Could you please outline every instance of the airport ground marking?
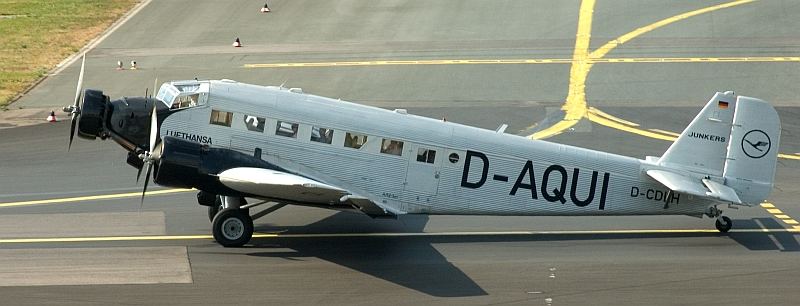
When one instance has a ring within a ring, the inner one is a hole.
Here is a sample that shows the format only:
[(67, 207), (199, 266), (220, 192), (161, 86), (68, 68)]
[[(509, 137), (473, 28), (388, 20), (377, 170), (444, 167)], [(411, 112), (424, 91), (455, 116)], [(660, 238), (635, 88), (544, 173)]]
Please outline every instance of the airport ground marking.
[[(579, 120), (584, 117), (595, 123), (608, 127), (652, 138), (669, 141), (673, 141), (678, 138), (672, 135), (638, 128), (638, 124), (612, 116), (606, 113), (593, 108), (589, 108), (585, 98), (585, 83), (593, 63), (588, 61), (580, 61), (577, 55), (573, 57), (579, 61), (573, 61), (570, 78), (569, 93), (566, 102), (562, 108), (565, 112), (564, 119), (552, 126), (530, 136), (530, 138), (537, 139), (546, 138), (560, 133), (559, 128), (567, 129), (577, 123), (576, 116), (580, 115)], [(602, 59), (611, 51), (620, 45), (651, 31), (684, 19), (726, 8), (733, 7), (754, 2), (758, 0), (737, 0), (679, 14), (636, 29), (606, 43), (602, 46), (588, 54), (588, 60), (597, 61)], [(594, 8), (589, 8), (587, 13), (584, 9), (584, 5), (589, 1), (590, 5), (594, 6), (594, 0), (583, 0), (581, 4), (581, 10), (579, 14), (579, 22), (575, 53), (582, 55), (584, 51), (583, 47), (585, 43), (588, 47), (591, 29), (591, 17)], [(784, 219), (778, 219), (789, 225), (795, 225), (799, 223), (792, 218)], [(779, 157), (791, 159), (800, 159), (799, 155), (778, 154)], [(580, 27), (583, 20), (588, 20), (589, 26), (588, 33)], [(763, 58), (763, 60), (785, 60), (785, 57)], [(766, 210), (774, 215), (774, 210), (783, 214), (779, 209), (770, 208)], [(737, 58), (731, 58), (724, 60), (712, 60), (716, 62), (723, 62), (732, 61)], [(582, 103), (576, 104), (571, 99), (578, 99)], [(575, 105), (582, 105), (585, 109), (578, 109)], [(566, 121), (572, 122), (568, 125), (559, 124)], [(574, 76), (575, 71), (583, 75)], [(573, 93), (573, 90), (580, 90), (580, 93)], [(648, 62), (645, 58), (640, 62)], [(576, 65), (581, 67), (575, 69)], [(615, 59), (605, 59), (610, 61)], [(615, 62), (619, 62), (618, 58)]]
[(773, 203), (768, 202), (764, 202), (760, 204), (760, 208), (761, 207), (771, 214), (777, 219), (790, 226), (792, 226), (792, 230), (796, 230), (800, 229), (799, 222), (794, 219), (786, 214), (781, 210), (775, 207)]
[[(75, 197), (47, 199), (14, 202), (0, 203), (0, 208), (8, 207), (29, 206), (37, 205), (58, 204), (79, 202), (97, 200), (104, 200), (128, 198), (139, 197), (143, 196), (141, 192), (132, 192), (128, 193), (122, 193)], [(150, 191), (146, 192), (146, 196), (151, 196), (187, 192), (195, 190), (193, 189), (167, 189), (163, 190)]]
[(738, 0), (695, 10), (680, 14), (660, 20), (656, 22), (636, 29), (608, 42), (596, 50), (590, 53), (590, 57), (594, 59), (599, 59), (603, 58), (612, 50), (618, 46), (623, 44), (635, 38), (659, 28), (688, 18), (718, 10), (737, 6), (757, 1), (758, 0)]
[(579, 11), (575, 45), (571, 64), (568, 90), (568, 94), (561, 108), (564, 113), (563, 119), (551, 126), (541, 130), (528, 137), (534, 139), (541, 139), (551, 137), (560, 133), (570, 128), (576, 124), (586, 115), (587, 109), (587, 104), (585, 96), (585, 82), (592, 64), (587, 61), (589, 58), (589, 47), (595, 0), (582, 0), (580, 6)]
[[(517, 236), (596, 235), (653, 235), (676, 234), (722, 234), (714, 229), (632, 229), (628, 230), (565, 230), (543, 231), (512, 231), (448, 232), (400, 233), (333, 233), (297, 234), (254, 233), (252, 237), (269, 239), (282, 238), (286, 239), (301, 238), (359, 238), (382, 237), (468, 237), (481, 236)], [(0, 239), (0, 244), (20, 244), (106, 242), (157, 241), (204, 240), (212, 240), (214, 236), (205, 234), (195, 235), (161, 235), (139, 236), (75, 237), (22, 238), (6, 238)], [(796, 227), (791, 229), (784, 228), (776, 229), (733, 229), (730, 233), (770, 233), (797, 232)]]

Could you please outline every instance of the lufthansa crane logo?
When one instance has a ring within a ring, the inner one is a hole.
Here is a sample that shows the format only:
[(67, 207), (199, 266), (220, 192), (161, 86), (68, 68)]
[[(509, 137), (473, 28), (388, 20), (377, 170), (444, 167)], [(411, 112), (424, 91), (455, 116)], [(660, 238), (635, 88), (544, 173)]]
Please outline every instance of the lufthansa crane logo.
[(745, 134), (742, 140), (741, 146), (744, 153), (749, 157), (756, 159), (760, 158), (764, 156), (768, 153), (771, 148), (771, 141), (768, 135), (764, 132), (760, 130), (751, 130)]

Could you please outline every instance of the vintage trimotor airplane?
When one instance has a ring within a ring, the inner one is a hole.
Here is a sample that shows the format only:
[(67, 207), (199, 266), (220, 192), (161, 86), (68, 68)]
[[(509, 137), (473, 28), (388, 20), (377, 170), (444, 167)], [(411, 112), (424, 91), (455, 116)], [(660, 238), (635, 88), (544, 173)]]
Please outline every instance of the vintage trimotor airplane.
[[(74, 104), (64, 109), (72, 115), (69, 146), (76, 132), (84, 139), (111, 138), (128, 151), (127, 163), (141, 171), (147, 167), (142, 198), (152, 171), (154, 182), (163, 186), (198, 189), (197, 201), (208, 208), (214, 238), (225, 247), (248, 244), (254, 230), (253, 221), (287, 204), (356, 209), (372, 217), (395, 217), (402, 214), (512, 215), (679, 215), (716, 217), (716, 229), (725, 233), (733, 226), (730, 218), (722, 215), (719, 205), (750, 206), (762, 202), (772, 190), (780, 132), (779, 116), (772, 106), (761, 100), (725, 92), (716, 94), (661, 157), (648, 157), (644, 160), (505, 134), (502, 127), (495, 131), (412, 115), (401, 109), (392, 111), (306, 94), (299, 89), (245, 84), (229, 80), (164, 82), (155, 97), (125, 97), (112, 101), (101, 91), (88, 89), (82, 92), (83, 67), (82, 63)], [(278, 203), (251, 216), (250, 208), (266, 203)], [(244, 198), (260, 200), (249, 205)]]

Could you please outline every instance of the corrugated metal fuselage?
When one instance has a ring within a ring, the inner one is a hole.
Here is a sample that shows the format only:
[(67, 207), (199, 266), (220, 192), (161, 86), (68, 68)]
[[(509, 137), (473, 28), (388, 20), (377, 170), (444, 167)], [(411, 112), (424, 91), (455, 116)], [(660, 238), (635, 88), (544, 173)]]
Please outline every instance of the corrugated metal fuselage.
[[(701, 215), (712, 202), (670, 192), (667, 188), (649, 178), (642, 172), (643, 166), (654, 167), (638, 159), (526, 138), (473, 127), (306, 94), (275, 87), (265, 87), (226, 81), (211, 81), (211, 90), (206, 104), (177, 112), (167, 118), (159, 129), (161, 136), (177, 136), (256, 155), (269, 162), (312, 178), (369, 197), (374, 201), (411, 213), (495, 215), (619, 215), (658, 214)], [(347, 132), (367, 135), (367, 143), (358, 150), (344, 146)], [(233, 113), (231, 127), (209, 124), (213, 110)], [(402, 154), (398, 156), (380, 152), (383, 139), (403, 142)], [(331, 143), (312, 141), (316, 128), (333, 129)], [(276, 135), (281, 121), (285, 125), (298, 124), (295, 138)], [(422, 150), (435, 151), (435, 157), (418, 157)]]

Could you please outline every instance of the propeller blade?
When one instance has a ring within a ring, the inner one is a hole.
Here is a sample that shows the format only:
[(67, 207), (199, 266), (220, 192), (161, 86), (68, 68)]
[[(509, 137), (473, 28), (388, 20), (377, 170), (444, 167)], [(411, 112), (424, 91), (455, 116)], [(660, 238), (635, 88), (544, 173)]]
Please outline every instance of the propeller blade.
[(78, 105), (80, 101), (81, 95), (82, 85), (85, 68), (85, 63), (86, 53), (84, 53), (82, 57), (82, 62), (78, 82), (76, 88), (76, 92), (74, 102), (71, 109), (71, 122), (70, 135), (68, 147), (69, 152), (74, 138), (77, 121), (77, 117)]
[(156, 77), (154, 81), (154, 89), (153, 93), (157, 93), (159, 89), (157, 86), (158, 81), (158, 77)]
[(75, 98), (73, 106), (73, 111), (77, 109), (81, 94), (82, 85), (85, 67), (85, 62), (86, 54), (84, 53), (83, 55), (81, 67), (78, 81), (77, 85)]
[(76, 127), (77, 123), (77, 114), (73, 113), (71, 117), (71, 121), (70, 134), (69, 138), (68, 151), (70, 151), (72, 142), (73, 142)]
[(138, 185), (139, 182), (142, 171), (142, 170), (144, 167), (143, 165), (142, 167), (138, 169), (137, 174), (137, 181), (136, 181)]
[(159, 135), (158, 132), (158, 126), (156, 110), (156, 103), (153, 101), (151, 101), (153, 104), (152, 112), (151, 113), (150, 138), (149, 146), (148, 151), (149, 149), (152, 153), (154, 151), (156, 143), (157, 140)]
[(149, 180), (150, 180), (150, 176), (152, 168), (152, 163), (148, 162), (147, 168), (148, 167), (145, 177), (144, 185), (139, 209), (140, 213), (143, 206), (143, 203), (145, 196)]

